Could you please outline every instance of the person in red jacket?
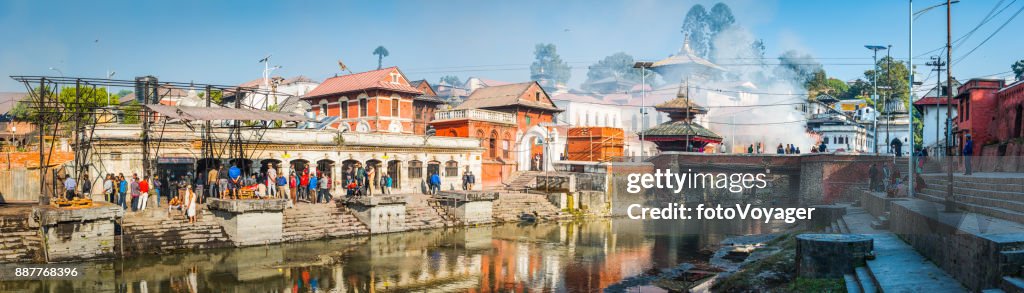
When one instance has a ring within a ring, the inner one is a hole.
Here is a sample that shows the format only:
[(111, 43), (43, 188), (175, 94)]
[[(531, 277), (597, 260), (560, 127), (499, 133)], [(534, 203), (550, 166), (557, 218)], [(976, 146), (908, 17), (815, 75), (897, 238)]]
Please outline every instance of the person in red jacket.
[(142, 181), (139, 182), (140, 197), (139, 210), (142, 211), (146, 208), (148, 200), (149, 194), (149, 177), (145, 176)]
[(297, 186), (296, 177), (294, 172), (290, 172), (288, 180), (288, 187), (290, 190), (289, 196), (293, 204), (296, 202), (297, 190)]
[(305, 169), (301, 177), (299, 188), (299, 193), (302, 197), (302, 199), (308, 200), (308, 192), (309, 192), (308, 188), (310, 177), (308, 169)]

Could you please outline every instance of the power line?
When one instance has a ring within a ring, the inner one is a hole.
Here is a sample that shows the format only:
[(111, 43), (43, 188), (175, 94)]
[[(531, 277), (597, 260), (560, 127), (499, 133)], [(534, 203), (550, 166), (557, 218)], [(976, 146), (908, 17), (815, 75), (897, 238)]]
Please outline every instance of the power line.
[(985, 39), (966, 54), (959, 57), (957, 61), (952, 64), (955, 65), (959, 63), (969, 56), (988, 41), (997, 34), (1018, 16), (1024, 9), (1024, 4), (1023, 6), (1019, 9), (1008, 19)]

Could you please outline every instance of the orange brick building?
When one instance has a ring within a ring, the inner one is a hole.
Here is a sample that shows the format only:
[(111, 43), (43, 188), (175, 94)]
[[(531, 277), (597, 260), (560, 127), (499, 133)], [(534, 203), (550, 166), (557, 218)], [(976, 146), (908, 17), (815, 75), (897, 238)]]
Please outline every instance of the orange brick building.
[(422, 95), (416, 97), (413, 101), (413, 122), (414, 134), (420, 135), (424, 135), (429, 124), (433, 119), (435, 113), (439, 106), (447, 104), (445, 100), (437, 96), (437, 94), (426, 80), (412, 81), (410, 85), (423, 93)]
[(478, 177), (484, 187), (499, 186), (515, 171), (550, 169), (550, 161), (560, 153), (547, 143), (555, 114), (561, 111), (554, 104), (546, 92), (535, 82), (521, 83), (481, 88), (475, 91), (461, 104), (452, 110), (438, 112), (431, 123), (436, 130), (437, 136), (470, 137), (481, 139), (481, 145), (485, 150), (482, 159), (482, 173)]
[(331, 128), (360, 132), (381, 132), (415, 134), (414, 119), (414, 101), (424, 93), (413, 87), (396, 66), (377, 70), (333, 77), (326, 80), (302, 98), (312, 106), (311, 111), (322, 117), (327, 117), (334, 120), (331, 124)]

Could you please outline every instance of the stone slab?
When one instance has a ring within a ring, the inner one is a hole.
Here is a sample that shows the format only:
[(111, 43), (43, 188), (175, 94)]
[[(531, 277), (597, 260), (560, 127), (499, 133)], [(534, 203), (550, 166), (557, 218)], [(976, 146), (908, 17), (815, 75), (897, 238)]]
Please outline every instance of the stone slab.
[(207, 208), (213, 210), (224, 211), (234, 213), (241, 213), (259, 211), (274, 211), (281, 212), (288, 206), (288, 200), (284, 199), (279, 199), (261, 200), (257, 199), (251, 200), (230, 200), (211, 198), (208, 199)]
[(102, 202), (95, 202), (92, 206), (83, 208), (76, 208), (72, 209), (66, 208), (58, 208), (50, 206), (39, 206), (34, 209), (34, 213), (39, 220), (38, 223), (45, 226), (52, 225), (62, 222), (78, 222), (103, 219), (116, 219), (124, 216), (124, 211), (119, 206)]
[(440, 191), (434, 198), (445, 200), (468, 201), (492, 201), (498, 198), (499, 194), (495, 191), (461, 191), (456, 190), (452, 191)]
[(347, 204), (356, 204), (364, 206), (391, 205), (403, 205), (407, 202), (405, 196), (399, 195), (393, 195), (391, 196), (367, 196), (357, 197), (352, 199), (347, 202)]

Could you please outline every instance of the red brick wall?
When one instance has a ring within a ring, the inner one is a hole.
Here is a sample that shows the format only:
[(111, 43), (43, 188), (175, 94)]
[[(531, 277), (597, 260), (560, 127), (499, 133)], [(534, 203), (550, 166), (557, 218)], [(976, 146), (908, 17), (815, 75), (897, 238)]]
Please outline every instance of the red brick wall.
[(957, 97), (958, 103), (958, 115), (957, 120), (958, 132), (958, 139), (964, 143), (966, 134), (971, 134), (974, 144), (974, 154), (981, 154), (981, 146), (996, 140), (994, 118), (996, 114), (997, 103), (995, 92), (1004, 85), (1001, 80), (984, 80), (972, 79), (960, 87), (960, 93)]

